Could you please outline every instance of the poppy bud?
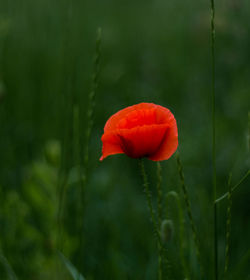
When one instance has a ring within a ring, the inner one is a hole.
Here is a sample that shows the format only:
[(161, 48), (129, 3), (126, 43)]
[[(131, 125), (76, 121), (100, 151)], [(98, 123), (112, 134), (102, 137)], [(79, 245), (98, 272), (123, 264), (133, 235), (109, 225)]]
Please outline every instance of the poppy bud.
[(161, 235), (162, 241), (166, 243), (171, 241), (173, 237), (174, 231), (174, 226), (172, 220), (166, 220), (168, 219), (164, 220), (163, 219), (161, 226)]

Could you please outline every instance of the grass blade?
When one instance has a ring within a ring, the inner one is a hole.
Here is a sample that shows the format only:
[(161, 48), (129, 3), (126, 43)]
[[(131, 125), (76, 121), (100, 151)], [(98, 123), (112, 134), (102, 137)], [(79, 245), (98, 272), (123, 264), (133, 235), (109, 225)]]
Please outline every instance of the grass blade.
[(62, 262), (65, 266), (71, 275), (74, 280), (85, 280), (85, 278), (80, 274), (72, 263), (60, 252), (58, 252), (60, 258)]
[[(237, 184), (236, 183), (232, 189), (232, 192), (237, 188), (246, 180), (250, 173), (250, 171), (249, 169), (246, 173), (240, 180)], [(226, 192), (226, 193), (217, 199), (215, 201), (216, 204), (221, 201), (227, 197), (228, 197), (229, 193), (230, 192)]]
[(1, 262), (4, 267), (7, 273), (9, 280), (18, 280), (17, 276), (16, 275), (8, 261), (5, 257), (5, 256), (0, 253), (0, 264)]

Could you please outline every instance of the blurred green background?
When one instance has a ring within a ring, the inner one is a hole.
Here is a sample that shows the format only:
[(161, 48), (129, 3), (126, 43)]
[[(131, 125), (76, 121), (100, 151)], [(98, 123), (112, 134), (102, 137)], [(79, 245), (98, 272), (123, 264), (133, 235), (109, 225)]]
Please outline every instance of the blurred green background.
[[(97, 279), (157, 279), (157, 248), (143, 191), (138, 162), (123, 155), (114, 156), (99, 162), (101, 151), (101, 138), (105, 121), (115, 112), (127, 106), (141, 102), (153, 102), (169, 108), (176, 117), (179, 133), (179, 148), (201, 247), (202, 260), (205, 272), (205, 279), (211, 279), (213, 272), (212, 266), (213, 252), (211, 150), (211, 62), (210, 39), (210, 1), (164, 0), (141, 1), (49, 0), (7, 0), (0, 3), (0, 253), (8, 262), (19, 279), (71, 279), (65, 267), (61, 263), (56, 250), (62, 251), (88, 280)], [(218, 181), (218, 196), (227, 191), (228, 174), (232, 172), (232, 184), (236, 184), (249, 168), (249, 153), (250, 1), (223, 0), (216, 2), (216, 141)], [(250, 259), (250, 195), (248, 178), (233, 194), (231, 243), (229, 269), (231, 279), (250, 279), (249, 265)], [(88, 166), (83, 166), (86, 145), (87, 109), (94, 63), (96, 32), (98, 27), (102, 28), (101, 63), (98, 89), (96, 93), (92, 132), (89, 145), (89, 157)], [(185, 279), (180, 264), (178, 233), (179, 227), (176, 202), (170, 200), (164, 208), (165, 218), (173, 220), (174, 234), (166, 244), (172, 279)], [(175, 156), (162, 164), (164, 192), (175, 190), (182, 197)], [(199, 279), (198, 267), (189, 223), (185, 213), (185, 258), (190, 268), (191, 279)], [(219, 275), (223, 278), (227, 200), (219, 204)], [(147, 160), (146, 165), (154, 200), (156, 180), (156, 164)], [(81, 171), (87, 174), (83, 205), (81, 205), (81, 185), (78, 174), (79, 162)], [(79, 107), (79, 146), (75, 140), (73, 111)], [(10, 271), (6, 270), (6, 262), (0, 261), (0, 280), (9, 279)], [(58, 210), (61, 206), (61, 218), (58, 222)]]

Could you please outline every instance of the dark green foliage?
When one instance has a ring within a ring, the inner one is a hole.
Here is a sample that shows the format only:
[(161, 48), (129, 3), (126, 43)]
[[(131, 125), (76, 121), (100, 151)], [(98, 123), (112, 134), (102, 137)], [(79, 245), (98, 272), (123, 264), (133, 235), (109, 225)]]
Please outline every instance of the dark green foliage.
[[(141, 102), (153, 102), (168, 107), (176, 116), (179, 132), (179, 145), (194, 223), (196, 227), (205, 279), (212, 279), (213, 275), (213, 198), (211, 153), (212, 149), (211, 98), (210, 9), (209, 1), (176, 1), (54, 0), (7, 0), (0, 3), (0, 252), (19, 280), (72, 279), (58, 257), (57, 250), (61, 251), (87, 280), (129, 280), (157, 280), (158, 259), (156, 242), (146, 206), (138, 162), (123, 155), (108, 158), (100, 163), (101, 147), (100, 140), (105, 122), (111, 114), (127, 106)], [(250, 1), (215, 1), (216, 11), (215, 23), (216, 35), (215, 74), (217, 198), (228, 192), (227, 175), (232, 171), (233, 206), (230, 210), (230, 249), (228, 253), (228, 275), (233, 279), (248, 279), (250, 255), (249, 196), (249, 176), (245, 177), (249, 169), (249, 147), (250, 7)], [(183, 279), (187, 274), (192, 279), (198, 279), (199, 272), (194, 241), (181, 190), (177, 166), (174, 157), (161, 164), (162, 207), (158, 205), (156, 164), (145, 160), (154, 209), (160, 208), (161, 213), (157, 220), (169, 220), (173, 222), (174, 233), (166, 245), (166, 254), (173, 279)], [(218, 274), (220, 280), (224, 275), (226, 237), (227, 199), (222, 199), (217, 205), (218, 229)], [(96, 30), (102, 26), (101, 55), (96, 57)], [(84, 188), (84, 202), (82, 206), (80, 181), (86, 169), (87, 178)], [(0, 263), (0, 280), (9, 280), (6, 267)], [(92, 78), (92, 73), (99, 73), (98, 89), (96, 77)], [(164, 196), (173, 190), (175, 195)], [(95, 107), (92, 97), (95, 89)]]

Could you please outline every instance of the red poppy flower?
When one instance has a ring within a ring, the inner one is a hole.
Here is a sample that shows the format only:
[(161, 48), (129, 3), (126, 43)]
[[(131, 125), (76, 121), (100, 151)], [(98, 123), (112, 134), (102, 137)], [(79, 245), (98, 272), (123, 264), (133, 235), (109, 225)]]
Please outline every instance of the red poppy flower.
[(104, 129), (104, 133), (101, 139), (103, 144), (101, 161), (109, 155), (124, 153), (130, 157), (135, 158), (147, 157), (151, 160), (156, 161), (167, 160), (176, 151), (178, 144), (178, 134), (176, 121), (170, 110), (159, 105), (156, 105), (152, 103), (142, 103), (131, 106), (119, 111), (110, 117), (106, 123)]

